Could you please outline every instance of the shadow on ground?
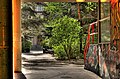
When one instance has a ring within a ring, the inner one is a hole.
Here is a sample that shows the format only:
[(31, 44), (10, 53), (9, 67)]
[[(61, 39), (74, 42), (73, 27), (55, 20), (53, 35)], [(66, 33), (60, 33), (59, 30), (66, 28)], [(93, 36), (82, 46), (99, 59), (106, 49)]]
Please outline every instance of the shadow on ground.
[(70, 61), (68, 60), (56, 60), (54, 56), (53, 58), (53, 55), (49, 54), (22, 54), (22, 71), (25, 75), (27, 79), (101, 79), (100, 77), (93, 73), (84, 69), (84, 64), (83, 66), (84, 62), (83, 59), (75, 60), (74, 59)]

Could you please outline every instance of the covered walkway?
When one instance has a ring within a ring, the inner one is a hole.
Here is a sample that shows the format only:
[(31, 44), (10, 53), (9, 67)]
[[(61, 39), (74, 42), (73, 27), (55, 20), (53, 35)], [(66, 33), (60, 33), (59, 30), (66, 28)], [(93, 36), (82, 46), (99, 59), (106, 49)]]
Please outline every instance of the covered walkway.
[[(12, 79), (13, 77), (13, 73), (19, 73), (21, 74), (22, 67), (21, 66), (21, 34), (20, 27), (21, 29), (20, 14), (21, 0), (0, 0), (0, 79)], [(81, 66), (77, 68), (77, 65), (70, 64), (68, 65), (62, 69), (62, 67), (58, 68), (59, 69), (64, 70), (64, 72), (58, 72), (61, 70), (57, 70), (53, 68), (53, 71), (49, 66), (48, 69), (50, 72), (51, 73), (47, 73), (45, 70), (46, 73), (41, 73), (43, 72), (37, 73), (37, 70), (32, 70), (35, 72), (31, 73), (31, 75), (33, 78), (32, 74), (36, 74), (38, 75), (42, 78), (41, 79), (45, 79), (44, 75), (43, 77), (40, 76), (44, 74), (45, 74), (49, 75), (45, 78), (49, 78), (53, 77), (55, 78), (51, 78), (54, 79), (56, 78), (54, 76), (58, 75), (59, 79), (60, 78), (66, 79), (64, 78), (71, 79), (69, 78), (73, 79), (71, 75), (71, 74), (75, 74), (75, 77), (77, 77), (77, 79), (83, 75), (85, 75), (83, 78), (84, 79), (87, 74), (89, 78), (97, 79), (99, 79), (91, 76), (90, 73), (84, 70)], [(118, 65), (119, 67), (120, 59), (120, 27), (119, 29), (120, 23), (120, 16), (119, 14), (120, 12), (118, 8), (120, 7), (120, 3), (116, 3), (118, 4), (115, 6), (116, 2), (114, 5), (114, 0), (113, 1), (113, 3), (111, 13), (112, 11), (111, 18), (111, 34), (111, 44), (113, 44), (115, 48), (116, 46), (118, 53), (117, 51), (118, 57), (117, 61), (116, 63), (115, 55), (116, 57), (116, 51), (114, 55), (110, 55), (113, 56), (115, 56), (110, 58), (115, 59), (115, 69)], [(64, 2), (92, 2), (90, 1), (97, 2), (111, 2), (108, 0), (22, 0), (25, 1), (44, 1), (49, 2), (53, 1)], [(81, 73), (82, 75), (79, 74), (83, 69), (84, 72)], [(50, 75), (54, 72), (55, 75)], [(29, 77), (29, 76), (26, 72), (27, 77)], [(98, 17), (98, 20), (100, 20), (100, 17)], [(99, 35), (100, 33), (100, 27), (99, 29)], [(75, 71), (71, 72), (71, 71), (75, 69)], [(61, 74), (61, 75), (56, 74), (58, 73)], [(73, 66), (71, 69), (71, 65)], [(110, 67), (111, 69), (113, 68), (111, 67)], [(17, 79), (17, 78), (18, 77), (14, 78)], [(80, 71), (79, 73), (78, 70)], [(68, 74), (66, 73), (69, 72)], [(117, 1), (119, 0), (115, 0)], [(57, 73), (55, 73), (56, 71)], [(77, 71), (78, 73), (77, 75)], [(19, 77), (18, 79), (20, 79)], [(22, 77), (21, 79), (23, 79)], [(41, 67), (42, 69), (42, 66)], [(86, 74), (83, 74), (84, 73)]]

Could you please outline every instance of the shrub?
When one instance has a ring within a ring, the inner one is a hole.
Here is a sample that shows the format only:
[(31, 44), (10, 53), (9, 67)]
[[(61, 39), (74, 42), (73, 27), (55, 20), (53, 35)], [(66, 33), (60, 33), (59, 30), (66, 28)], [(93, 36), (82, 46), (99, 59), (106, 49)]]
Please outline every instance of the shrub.
[(31, 44), (31, 42), (27, 40), (22, 40), (22, 52), (25, 53), (30, 52)]
[(58, 45), (60, 46), (55, 46), (53, 47), (54, 51), (54, 56), (58, 58), (59, 59), (68, 59), (66, 58), (67, 56), (62, 45)]

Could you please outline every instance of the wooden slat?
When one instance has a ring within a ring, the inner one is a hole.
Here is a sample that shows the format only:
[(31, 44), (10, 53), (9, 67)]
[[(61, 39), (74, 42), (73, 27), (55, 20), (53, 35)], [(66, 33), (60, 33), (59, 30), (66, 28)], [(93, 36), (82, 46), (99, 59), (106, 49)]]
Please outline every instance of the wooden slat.
[[(22, 0), (22, 2), (98, 2), (98, 0)], [(110, 2), (110, 0), (101, 0), (101, 2)]]
[(100, 42), (102, 43), (97, 43), (100, 44), (110, 44), (110, 42)]
[(97, 34), (99, 34), (97, 32), (95, 33), (91, 33), (90, 36)]

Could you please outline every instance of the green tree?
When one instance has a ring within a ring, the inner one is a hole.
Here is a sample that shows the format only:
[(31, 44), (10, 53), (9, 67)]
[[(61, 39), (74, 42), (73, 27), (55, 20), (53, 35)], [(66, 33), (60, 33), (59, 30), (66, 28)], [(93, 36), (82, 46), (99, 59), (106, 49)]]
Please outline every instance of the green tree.
[[(52, 37), (50, 38), (46, 38), (47, 40), (47, 44), (52, 46), (52, 45), (54, 46), (54, 50), (56, 50), (56, 51), (60, 56), (60, 52), (58, 52), (59, 51), (65, 52), (67, 54), (61, 53), (61, 55), (67, 56), (69, 59), (74, 55), (76, 54), (74, 52), (77, 50), (73, 50), (76, 48), (73, 49), (76, 40), (77, 45), (76, 46), (78, 47), (76, 47), (79, 52), (79, 45), (80, 41), (79, 39), (81, 36), (79, 36), (79, 34), (82, 30), (85, 31), (86, 31), (86, 27), (85, 30), (79, 28), (79, 33), (78, 31), (74, 31), (78, 34), (79, 38), (72, 38), (72, 35), (70, 31), (66, 31), (68, 29), (74, 29), (71, 27), (78, 26), (80, 27), (80, 23), (77, 22), (77, 23), (73, 21), (72, 23), (70, 19), (72, 18), (77, 21), (78, 17), (78, 11), (77, 7), (78, 7), (76, 2), (68, 3), (63, 2), (61, 3), (57, 3), (53, 2), (49, 3), (47, 1), (47, 6), (45, 7), (46, 13), (49, 15), (45, 17), (47, 21), (49, 23), (45, 25), (48, 27), (53, 27), (52, 33)], [(97, 5), (98, 4), (94, 3), (88, 2), (90, 3), (80, 3), (81, 14), (82, 20), (82, 25), (85, 25), (90, 23), (96, 21), (97, 15)], [(77, 24), (73, 26), (72, 25), (72, 24), (70, 23)], [(62, 27), (64, 27), (64, 29), (67, 29), (65, 30), (64, 31)], [(71, 49), (73, 54), (72, 56), (71, 51)], [(87, 35), (82, 35), (82, 36), (86, 36)], [(61, 28), (62, 28), (62, 30), (60, 30)], [(81, 33), (84, 34), (84, 33), (85, 32)], [(83, 44), (85, 44), (84, 41)], [(54, 36), (57, 35), (56, 37)], [(62, 40), (62, 44), (61, 42)], [(69, 35), (70, 34), (70, 37)], [(57, 50), (58, 48), (58, 51)]]
[[(76, 50), (78, 50), (77, 53), (80, 53), (79, 48), (80, 50), (80, 45), (79, 47), (80, 41), (80, 37), (82, 37), (78, 34), (82, 31), (82, 27), (80, 30), (80, 23), (77, 22), (78, 16), (78, 11), (77, 7), (78, 7), (76, 2), (68, 3), (63, 2), (61, 3), (57, 3), (53, 2), (49, 3), (47, 1), (47, 6), (45, 8), (46, 12), (48, 15), (47, 14), (46, 19), (48, 23), (48, 24), (44, 25), (47, 27), (51, 27), (53, 28), (52, 31), (52, 37), (50, 38), (46, 37), (47, 45), (52, 46), (53, 46), (53, 47), (55, 51), (60, 57), (60, 53), (61, 54), (62, 57), (67, 56), (69, 59), (76, 55)], [(97, 17), (97, 4), (95, 3), (82, 3), (80, 4), (81, 14), (82, 19), (83, 17), (82, 22), (83, 25), (88, 24), (94, 21)], [(77, 30), (78, 31), (74, 31), (76, 26)], [(75, 20), (77, 21), (73, 21), (73, 19)], [(83, 44), (85, 44), (84, 41)], [(63, 53), (60, 52), (65, 52)], [(94, 16), (93, 14), (94, 12)], [(86, 36), (85, 34), (84, 36)]]
[(24, 2), (26, 3), (22, 3), (21, 8), (21, 22), (22, 26), (21, 24), (22, 28), (21, 29), (22, 37), (27, 39), (28, 38), (34, 36), (40, 35), (41, 33), (44, 29), (43, 23), (45, 22), (42, 14), (37, 13), (35, 9), (36, 9), (36, 7), (38, 4), (34, 2)]
[(46, 44), (53, 48), (56, 54), (59, 58), (63, 59), (67, 58), (68, 59), (79, 57), (79, 39), (80, 25), (76, 18), (77, 18), (76, 13), (77, 15), (77, 9), (74, 7), (77, 6), (72, 3), (64, 3), (66, 2), (58, 3), (52, 2), (50, 3), (46, 3), (47, 5), (45, 8), (46, 12), (48, 15), (47, 17), (46, 15), (47, 24), (44, 25), (47, 27), (51, 27), (53, 28), (51, 32), (52, 36), (50, 37), (46, 37), (46, 40), (44, 41), (47, 41)]
[(55, 20), (60, 18), (66, 15), (70, 17), (78, 19), (77, 18), (78, 14), (77, 16), (77, 11), (76, 4), (71, 3), (69, 2), (70, 3), (62, 2), (49, 2), (51, 3), (47, 2), (46, 3), (47, 6), (45, 7), (46, 13), (49, 15), (47, 16), (46, 17), (46, 18), (49, 24), (50, 21), (54, 21), (55, 18)]
[(29, 52), (30, 51), (31, 43), (31, 38), (33, 38), (35, 36), (39, 36), (40, 38), (39, 39), (40, 41), (44, 39), (43, 38), (44, 34), (43, 36), (44, 27), (43, 23), (45, 22), (44, 19), (43, 14), (42, 13), (38, 13), (36, 10), (37, 5), (42, 5), (34, 2), (24, 2), (26, 3), (22, 3), (21, 8), (21, 27), (22, 41), (22, 52)]
[(63, 16), (63, 17), (56, 20), (53, 20), (55, 21), (51, 23), (53, 24), (52, 27), (53, 27), (52, 32), (52, 36), (48, 39), (50, 40), (49, 45), (53, 45), (51, 46), (55, 49), (53, 50), (58, 50), (56, 51), (55, 52), (58, 56), (60, 53), (62, 57), (67, 56), (67, 57), (70, 61), (71, 58), (75, 58), (75, 57), (79, 56), (79, 37), (80, 39), (79, 34), (80, 30), (80, 26), (79, 22), (75, 19), (67, 16)]

